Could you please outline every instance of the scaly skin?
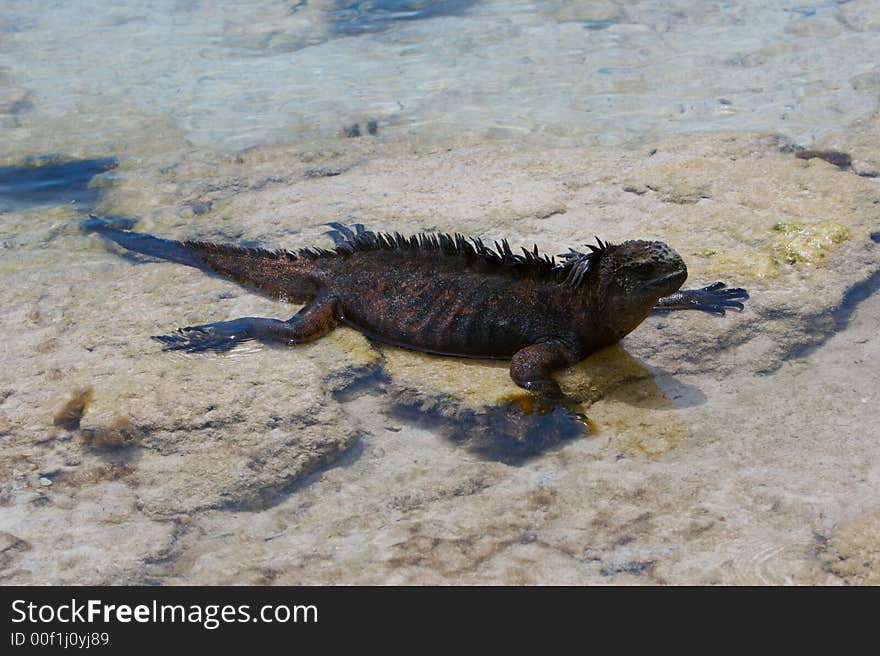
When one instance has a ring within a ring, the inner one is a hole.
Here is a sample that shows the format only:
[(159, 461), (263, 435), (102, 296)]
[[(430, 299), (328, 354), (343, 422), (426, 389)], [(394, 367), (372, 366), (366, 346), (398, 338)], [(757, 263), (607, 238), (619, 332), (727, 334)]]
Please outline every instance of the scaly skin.
[(219, 274), (250, 288), (306, 305), (288, 321), (250, 317), (180, 329), (176, 334), (158, 337), (168, 349), (224, 351), (247, 339), (294, 344), (317, 339), (343, 322), (375, 340), (424, 352), (467, 357), (512, 359), (509, 373), (518, 386), (552, 397), (562, 394), (551, 372), (576, 362), (627, 335), (654, 310), (698, 309), (721, 314), (728, 308), (741, 310), (748, 293), (716, 283), (698, 290), (679, 290), (688, 273), (679, 254), (661, 242), (629, 241), (616, 245), (599, 242), (586, 253), (571, 251), (558, 262), (533, 250), (514, 255), (505, 241), (489, 248), (479, 240), (447, 235), (420, 235), (409, 237), (368, 232), (358, 225), (352, 229), (332, 223), (335, 250), (305, 249), (298, 252), (275, 252), (199, 242), (175, 242), (116, 228), (111, 221), (94, 217), (82, 224), (127, 249)]

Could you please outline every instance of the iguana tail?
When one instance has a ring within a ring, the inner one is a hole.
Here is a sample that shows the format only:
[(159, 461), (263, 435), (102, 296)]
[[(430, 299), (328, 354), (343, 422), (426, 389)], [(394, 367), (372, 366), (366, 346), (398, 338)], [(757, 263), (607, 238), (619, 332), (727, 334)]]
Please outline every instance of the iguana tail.
[(79, 225), (84, 232), (95, 232), (130, 251), (197, 268), (208, 273), (221, 275), (249, 288), (286, 298), (294, 302), (305, 302), (316, 295), (318, 286), (311, 272), (310, 258), (288, 251), (276, 251), (205, 242), (167, 240), (144, 233), (138, 233), (128, 230), (137, 221), (130, 219), (91, 217)]

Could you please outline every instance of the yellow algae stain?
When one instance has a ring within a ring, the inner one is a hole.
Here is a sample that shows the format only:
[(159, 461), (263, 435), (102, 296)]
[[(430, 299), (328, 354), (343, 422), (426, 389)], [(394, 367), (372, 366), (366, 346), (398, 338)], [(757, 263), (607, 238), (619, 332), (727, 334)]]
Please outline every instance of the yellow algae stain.
[(584, 404), (590, 405), (623, 387), (631, 386), (639, 381), (648, 381), (648, 397), (652, 394), (651, 388), (662, 396), (658, 388), (653, 383), (650, 372), (634, 358), (626, 352), (620, 344), (615, 344), (597, 352), (586, 359), (561, 372), (558, 378), (564, 393)]
[(539, 395), (529, 392), (506, 394), (498, 399), (498, 404), (516, 408), (525, 416), (534, 416), (543, 417), (553, 413), (562, 405), (569, 409), (569, 416), (583, 425), (586, 433), (595, 434), (598, 430), (598, 425), (577, 409), (583, 409), (579, 403), (575, 405), (555, 403), (543, 398)]
[(312, 355), (347, 366), (364, 367), (377, 364), (382, 361), (382, 355), (364, 335), (350, 328), (344, 327), (338, 327), (320, 340), (321, 349), (314, 349)]
[(851, 232), (847, 227), (833, 221), (823, 221), (811, 223), (780, 221), (771, 227), (766, 241), (754, 248), (741, 248), (727, 249), (705, 248), (695, 254), (695, 258), (688, 263), (695, 277), (746, 280), (768, 280), (778, 277), (784, 265), (819, 265), (837, 246), (850, 238)]
[(694, 278), (722, 279), (727, 281), (736, 280), (766, 280), (778, 277), (780, 272), (779, 263), (773, 255), (765, 250), (746, 249), (704, 249), (700, 254), (701, 260), (688, 262), (688, 266)]
[(580, 396), (589, 407), (592, 434), (601, 433), (609, 438), (609, 448), (620, 451), (632, 457), (658, 458), (683, 445), (686, 441), (687, 427), (648, 370), (619, 345), (615, 344), (597, 353), (571, 369), (563, 379), (563, 389), (568, 393)]
[(517, 407), (524, 415), (529, 416), (534, 415), (543, 416), (549, 414), (554, 407), (538, 395), (527, 392), (521, 393), (513, 393), (501, 396), (498, 400), (500, 404), (507, 404)]
[(433, 395), (443, 395), (473, 408), (498, 405), (501, 398), (522, 392), (511, 380), (508, 373), (509, 361), (476, 360), (433, 355), (391, 347), (382, 347), (386, 369), (392, 381), (399, 387), (414, 389)]

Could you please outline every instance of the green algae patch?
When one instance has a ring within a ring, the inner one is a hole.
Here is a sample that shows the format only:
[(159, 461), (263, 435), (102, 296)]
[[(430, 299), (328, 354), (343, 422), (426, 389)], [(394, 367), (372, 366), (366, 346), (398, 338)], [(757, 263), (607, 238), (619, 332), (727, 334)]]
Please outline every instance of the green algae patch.
[(823, 221), (812, 223), (789, 221), (778, 221), (769, 229), (772, 234), (765, 246), (753, 249), (738, 248), (730, 249), (705, 248), (695, 253), (701, 259), (692, 261), (694, 272), (702, 276), (716, 277), (720, 279), (734, 279), (771, 280), (778, 277), (783, 265), (812, 265), (822, 263), (827, 255), (852, 236), (849, 228), (834, 221)]
[(818, 263), (839, 244), (850, 238), (850, 232), (848, 228), (838, 223), (831, 221), (823, 221), (811, 224), (792, 222), (776, 222), (771, 229), (776, 234), (771, 245), (773, 256), (782, 261), (791, 264), (805, 264), (809, 265)]

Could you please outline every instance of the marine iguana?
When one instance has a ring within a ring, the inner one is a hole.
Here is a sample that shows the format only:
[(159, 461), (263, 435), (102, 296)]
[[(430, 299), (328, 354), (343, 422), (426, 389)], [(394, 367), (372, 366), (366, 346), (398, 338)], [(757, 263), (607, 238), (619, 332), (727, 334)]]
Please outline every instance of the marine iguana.
[(428, 353), (478, 358), (511, 359), (510, 376), (517, 385), (549, 397), (562, 396), (551, 372), (573, 364), (630, 333), (654, 310), (699, 309), (724, 316), (726, 309), (742, 310), (747, 291), (717, 282), (700, 289), (679, 290), (687, 276), (687, 267), (677, 252), (662, 242), (634, 240), (616, 244), (599, 240), (584, 252), (573, 250), (556, 258), (540, 253), (537, 247), (514, 254), (506, 240), (488, 246), (481, 239), (447, 234), (424, 233), (411, 236), (368, 231), (361, 225), (328, 224), (335, 249), (307, 248), (293, 252), (193, 241), (172, 241), (115, 227), (113, 221), (92, 216), (81, 226), (135, 252), (194, 267), (229, 278), (246, 287), (305, 306), (289, 320), (249, 317), (182, 328), (172, 335), (156, 336), (166, 350), (225, 351), (245, 340), (294, 344), (319, 339), (340, 323), (351, 326), (373, 340)]

